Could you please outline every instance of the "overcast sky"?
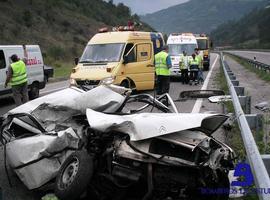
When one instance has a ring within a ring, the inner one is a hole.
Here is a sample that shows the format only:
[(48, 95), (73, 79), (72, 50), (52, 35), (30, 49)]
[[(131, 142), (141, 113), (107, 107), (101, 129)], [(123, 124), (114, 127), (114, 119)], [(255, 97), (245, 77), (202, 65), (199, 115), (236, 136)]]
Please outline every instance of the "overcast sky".
[(132, 13), (136, 13), (140, 15), (150, 13), (163, 9), (167, 8), (171, 6), (176, 5), (187, 1), (189, 0), (113, 0), (114, 3), (117, 4), (121, 2), (130, 7), (132, 11)]

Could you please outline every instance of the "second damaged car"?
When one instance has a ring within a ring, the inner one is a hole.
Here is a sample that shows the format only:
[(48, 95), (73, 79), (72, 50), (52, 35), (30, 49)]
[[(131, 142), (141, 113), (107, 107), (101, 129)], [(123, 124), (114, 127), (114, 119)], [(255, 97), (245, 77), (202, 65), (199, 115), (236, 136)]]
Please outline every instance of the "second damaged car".
[[(51, 98), (46, 98), (41, 101), (26, 105), (20, 109), (9, 113), (4, 119), (1, 130), (2, 138), (6, 146), (9, 163), (24, 183), (31, 189), (38, 187), (53, 179), (55, 183), (55, 194), (62, 200), (74, 200), (82, 198), (102, 200), (139, 199), (152, 199), (159, 200), (172, 199), (176, 200), (183, 199), (228, 199), (230, 186), (228, 175), (229, 170), (233, 168), (234, 153), (231, 148), (210, 136), (228, 119), (225, 115), (211, 114), (203, 114), (177, 113), (174, 103), (170, 101), (172, 110), (150, 95), (142, 94), (129, 96), (130, 91), (121, 87), (109, 86), (100, 86), (91, 91), (85, 92), (80, 91), (75, 98), (65, 99), (65, 106), (61, 105), (62, 101)], [(228, 193), (212, 195), (201, 194), (201, 188), (224, 188)], [(135, 110), (127, 110), (129, 103), (138, 101), (147, 104)], [(18, 151), (17, 146), (31, 146), (31, 154), (27, 153), (23, 156)], [(144, 112), (152, 105), (157, 113)], [(31, 179), (25, 180), (29, 175), (36, 181), (35, 185)], [(39, 137), (55, 137), (48, 139), (43, 139)], [(97, 103), (101, 97), (103, 103)], [(17, 134), (23, 130), (25, 134)], [(170, 100), (169, 96), (165, 97)]]

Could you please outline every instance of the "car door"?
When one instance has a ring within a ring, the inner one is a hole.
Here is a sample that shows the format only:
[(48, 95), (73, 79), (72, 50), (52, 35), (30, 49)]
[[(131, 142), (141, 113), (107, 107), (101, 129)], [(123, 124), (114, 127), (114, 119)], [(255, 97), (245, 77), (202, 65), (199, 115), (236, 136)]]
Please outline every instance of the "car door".
[(154, 62), (153, 47), (151, 42), (147, 42), (143, 43), (139, 43), (135, 44), (127, 54), (126, 56), (128, 61), (125, 65), (125, 73), (127, 77), (133, 80), (136, 86), (137, 90), (146, 90), (153, 89), (154, 87)]

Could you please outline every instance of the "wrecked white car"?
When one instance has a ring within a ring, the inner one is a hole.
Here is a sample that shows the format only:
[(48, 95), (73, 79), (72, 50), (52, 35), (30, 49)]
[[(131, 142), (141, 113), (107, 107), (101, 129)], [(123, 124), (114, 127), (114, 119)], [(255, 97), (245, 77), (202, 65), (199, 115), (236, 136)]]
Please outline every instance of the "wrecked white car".
[[(1, 120), (0, 140), (5, 146), (5, 151), (9, 164), (26, 186), (30, 189), (38, 188), (51, 181), (55, 181), (55, 193), (60, 199), (65, 200), (79, 199), (83, 195), (93, 199), (158, 199), (228, 199), (229, 194), (201, 196), (199, 188), (222, 188), (229, 189), (228, 171), (233, 168), (234, 153), (231, 148), (210, 136), (216, 130), (226, 121), (227, 117), (223, 115), (178, 113), (176, 108), (169, 96), (164, 95), (165, 98), (170, 100), (172, 110), (150, 95), (145, 94), (131, 95), (129, 90), (121, 87), (113, 86), (100, 86), (86, 92), (75, 88), (71, 88), (37, 99), (8, 112)], [(145, 102), (147, 104), (135, 110), (127, 110), (126, 104), (135, 101)], [(150, 105), (162, 112), (156, 113), (143, 113)]]

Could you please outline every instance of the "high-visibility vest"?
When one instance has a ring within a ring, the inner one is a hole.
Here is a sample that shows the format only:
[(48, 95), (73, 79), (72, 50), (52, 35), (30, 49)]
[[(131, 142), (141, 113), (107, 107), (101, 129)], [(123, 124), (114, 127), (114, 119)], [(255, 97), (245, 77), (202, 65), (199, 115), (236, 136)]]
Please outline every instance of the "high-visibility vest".
[(182, 55), (180, 58), (179, 65), (179, 66), (181, 70), (184, 69), (188, 69), (189, 61), (189, 57), (187, 56)]
[(195, 65), (199, 66), (199, 62), (198, 59), (194, 58), (196, 59), (191, 58), (189, 61), (189, 65), (192, 66), (190, 65)]
[(203, 67), (202, 62), (203, 59), (201, 55), (196, 55), (195, 59), (197, 59), (199, 64), (199, 68), (202, 68)]
[(25, 63), (21, 60), (20, 60), (16, 62), (11, 64), (11, 67), (13, 72), (11, 80), (11, 86), (19, 85), (24, 83), (27, 82), (27, 74), (26, 67)]
[(168, 76), (170, 75), (170, 71), (167, 65), (167, 60), (166, 62), (168, 55), (166, 52), (162, 51), (160, 52), (159, 53), (155, 55), (155, 70), (157, 75), (161, 75)]

